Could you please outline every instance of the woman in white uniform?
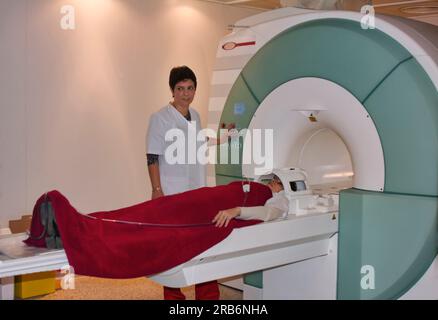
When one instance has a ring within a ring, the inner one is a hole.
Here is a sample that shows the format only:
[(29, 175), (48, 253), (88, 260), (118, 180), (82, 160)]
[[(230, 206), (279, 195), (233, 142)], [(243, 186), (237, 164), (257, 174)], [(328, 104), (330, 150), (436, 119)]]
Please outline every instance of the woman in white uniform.
[[(187, 67), (177, 67), (172, 69), (170, 75), (169, 84), (174, 100), (150, 117), (147, 141), (148, 170), (152, 186), (152, 199), (165, 195), (169, 195), (183, 192), (205, 186), (205, 166), (196, 162), (191, 164), (188, 163), (188, 136), (189, 130), (192, 130), (197, 136), (201, 128), (201, 124), (199, 115), (197, 111), (190, 107), (195, 95), (197, 83), (195, 74)], [(173, 129), (179, 129), (180, 133), (184, 134), (185, 146), (184, 144), (185, 154), (177, 156), (182, 156), (182, 163), (174, 163), (165, 157), (166, 150), (174, 141), (166, 141), (166, 133), (170, 134)], [(198, 141), (197, 147), (204, 142)]]
[[(170, 73), (169, 84), (173, 97), (173, 101), (151, 116), (147, 137), (147, 156), (148, 170), (152, 188), (152, 199), (167, 195), (184, 192), (206, 186), (206, 166), (198, 163), (196, 156), (198, 148), (207, 141), (196, 141), (196, 151), (191, 147), (188, 141), (189, 137), (197, 136), (201, 128), (199, 113), (190, 106), (196, 94), (197, 82), (194, 72), (186, 66), (172, 68)], [(165, 152), (175, 141), (166, 141), (166, 135), (178, 128), (180, 133), (185, 138), (184, 155), (177, 155), (177, 158), (184, 160), (175, 162), (170, 158), (171, 154)], [(219, 290), (217, 280), (195, 285), (196, 299), (202, 299), (215, 300), (219, 299)], [(184, 295), (179, 288), (172, 288), (164, 287), (164, 299), (185, 299)], [(195, 156), (193, 162), (193, 152)]]

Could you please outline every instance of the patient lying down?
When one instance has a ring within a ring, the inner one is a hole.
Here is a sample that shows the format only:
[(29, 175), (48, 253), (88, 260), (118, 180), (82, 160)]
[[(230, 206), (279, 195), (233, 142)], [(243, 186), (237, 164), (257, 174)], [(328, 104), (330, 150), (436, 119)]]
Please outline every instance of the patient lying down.
[(265, 221), (274, 220), (287, 215), (288, 211), (288, 200), (285, 195), (283, 186), (280, 179), (275, 175), (267, 185), (273, 193), (273, 197), (268, 200), (267, 201), (264, 206), (248, 207), (236, 207), (219, 211), (217, 215), (214, 217), (213, 221), (216, 227), (227, 227), (232, 218), (244, 220), (250, 220), (255, 219)]
[[(101, 211), (90, 213), (80, 213), (63, 194), (56, 190), (45, 193), (35, 203), (30, 234), (25, 243), (31, 246), (48, 247), (48, 243), (59, 243), (51, 239), (59, 240), (55, 231), (59, 230), (59, 235), (70, 265), (74, 268), (76, 274), (109, 278), (133, 278), (155, 274), (172, 268), (193, 258), (226, 238), (234, 229), (252, 225), (278, 217), (281, 206), (275, 205), (279, 189), (276, 182), (271, 182), (269, 186), (258, 183), (250, 183), (250, 192), (244, 193), (241, 180), (226, 185), (206, 187), (178, 194), (161, 197), (127, 207), (109, 211)], [(248, 212), (255, 215), (249, 220)], [(215, 226), (215, 222), (219, 226), (228, 226), (220, 228)], [(52, 217), (49, 224), (48, 216)], [(247, 209), (238, 207), (252, 207)]]

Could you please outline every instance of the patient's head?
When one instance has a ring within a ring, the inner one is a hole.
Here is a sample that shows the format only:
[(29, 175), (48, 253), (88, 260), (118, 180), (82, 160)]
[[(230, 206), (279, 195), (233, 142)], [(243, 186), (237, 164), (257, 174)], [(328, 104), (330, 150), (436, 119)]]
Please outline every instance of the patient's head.
[(279, 176), (274, 175), (270, 182), (267, 184), (269, 188), (270, 188), (272, 192), (276, 193), (281, 191), (284, 190), (283, 185), (281, 181), (278, 177)]

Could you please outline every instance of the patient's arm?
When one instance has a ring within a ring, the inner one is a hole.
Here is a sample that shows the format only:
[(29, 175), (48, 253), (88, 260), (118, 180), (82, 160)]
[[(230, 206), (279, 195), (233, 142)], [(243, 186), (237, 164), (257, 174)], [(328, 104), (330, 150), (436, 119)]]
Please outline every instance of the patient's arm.
[(283, 214), (285, 212), (277, 208), (269, 206), (257, 206), (255, 207), (244, 207), (240, 208), (240, 214), (236, 217), (237, 219), (248, 220), (254, 219), (261, 220), (266, 222), (267, 221), (274, 220), (280, 218)]
[(238, 207), (230, 209), (219, 211), (215, 217), (212, 222), (215, 223), (215, 227), (227, 227), (230, 221), (234, 218), (244, 220), (250, 220), (254, 219), (258, 220), (267, 221), (274, 220), (281, 217), (285, 212), (275, 207), (267, 206), (257, 206), (255, 207)]
[(241, 209), (240, 207), (235, 207), (235, 208), (224, 210), (219, 211), (212, 221), (215, 225), (217, 227), (223, 227), (223, 226), (227, 227), (231, 219), (235, 218), (236, 216), (240, 215)]

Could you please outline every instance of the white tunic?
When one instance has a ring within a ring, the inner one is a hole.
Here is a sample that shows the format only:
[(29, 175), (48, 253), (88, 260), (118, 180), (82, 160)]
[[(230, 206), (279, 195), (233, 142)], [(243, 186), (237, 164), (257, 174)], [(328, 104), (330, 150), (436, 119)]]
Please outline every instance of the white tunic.
[[(150, 119), (146, 142), (146, 146), (147, 154), (156, 154), (160, 156), (158, 157), (161, 185), (164, 194), (167, 195), (175, 194), (206, 186), (206, 169), (205, 165), (199, 163), (196, 155), (199, 148), (206, 141), (197, 141), (196, 137), (201, 129), (201, 123), (199, 114), (196, 110), (189, 108), (191, 116), (191, 122), (188, 122), (186, 118), (171, 105), (169, 104), (152, 115)], [(175, 140), (170, 141), (166, 141), (166, 133), (173, 129), (179, 129), (184, 136), (185, 142), (183, 155), (177, 155), (183, 157), (183, 163), (169, 163), (166, 159), (165, 155), (168, 148), (175, 144)]]
[(280, 218), (284, 218), (287, 216), (289, 209), (289, 202), (283, 190), (277, 193), (273, 193), (273, 197), (267, 200), (264, 206), (248, 207), (240, 207), (241, 211), (240, 215), (235, 218), (245, 220), (255, 219), (264, 221), (268, 221)]

